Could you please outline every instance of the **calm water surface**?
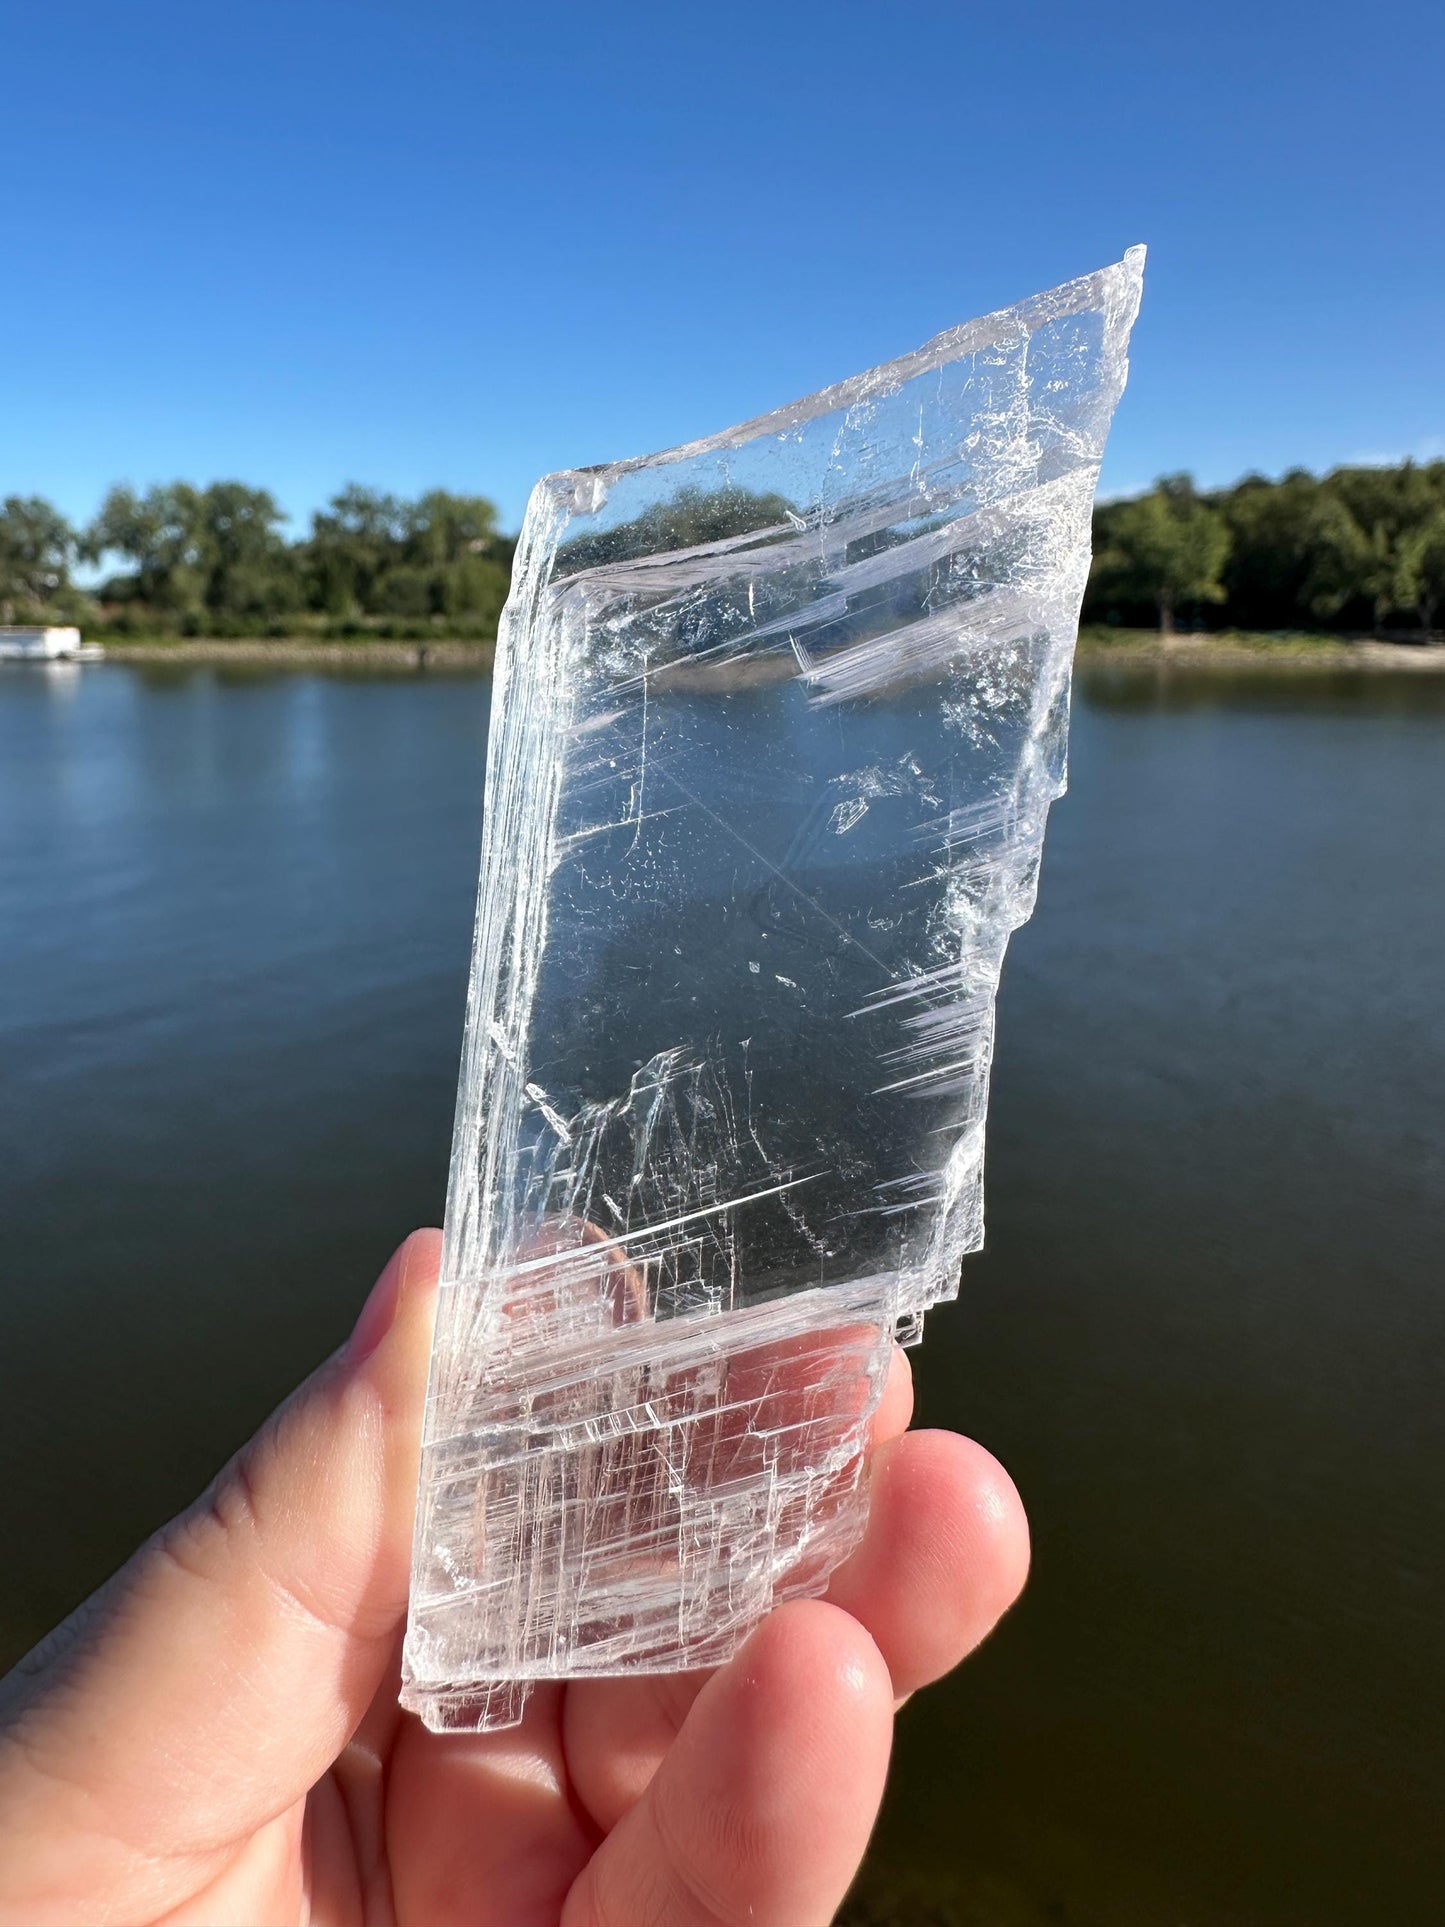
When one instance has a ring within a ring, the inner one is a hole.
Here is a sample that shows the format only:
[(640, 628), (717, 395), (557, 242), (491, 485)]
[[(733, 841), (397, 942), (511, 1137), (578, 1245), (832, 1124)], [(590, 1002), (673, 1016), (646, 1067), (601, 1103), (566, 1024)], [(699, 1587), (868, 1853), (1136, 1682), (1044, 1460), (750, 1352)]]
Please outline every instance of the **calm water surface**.
[[(1405, 678), (1241, 680), (1090, 671), (1075, 712), (1072, 795), (1055, 811), (1037, 919), (1014, 942), (1004, 983), (991, 1129), (988, 1252), (968, 1264), (960, 1305), (934, 1314), (919, 1365), (924, 1420), (971, 1429), (1007, 1459), (1035, 1518), (1036, 1569), (1026, 1601), (976, 1662), (906, 1712), (893, 1791), (863, 1888), (873, 1919), (979, 1927), (1042, 1923), (1392, 1923), (1440, 1920), (1445, 1447), (1445, 688)], [(0, 1157), (5, 1279), (0, 1301), (0, 1662), (11, 1660), (194, 1491), (264, 1412), (347, 1328), (369, 1279), (401, 1231), (440, 1213), (476, 872), (485, 682), (138, 672), (0, 670)]]

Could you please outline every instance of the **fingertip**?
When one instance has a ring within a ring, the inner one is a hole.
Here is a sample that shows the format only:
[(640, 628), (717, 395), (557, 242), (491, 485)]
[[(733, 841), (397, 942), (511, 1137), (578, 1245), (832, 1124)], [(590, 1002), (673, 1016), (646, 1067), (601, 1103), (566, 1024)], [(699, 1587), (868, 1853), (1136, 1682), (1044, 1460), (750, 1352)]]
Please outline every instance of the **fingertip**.
[(878, 1408), (873, 1419), (872, 1438), (874, 1446), (880, 1445), (904, 1433), (911, 1421), (914, 1407), (913, 1370), (906, 1353), (900, 1346), (894, 1344)]
[(428, 1226), (415, 1229), (404, 1239), (396, 1254), (400, 1261), (403, 1275), (402, 1290), (404, 1294), (429, 1293), (435, 1290), (440, 1273), (444, 1235), (441, 1228)]
[(884, 1502), (900, 1514), (932, 1519), (942, 1530), (941, 1556), (951, 1552), (966, 1565), (972, 1578), (968, 1589), (975, 1611), (995, 1622), (1019, 1599), (1028, 1575), (1031, 1552), (1029, 1526), (1022, 1499), (1009, 1473), (993, 1454), (973, 1439), (942, 1430), (928, 1430), (911, 1435), (910, 1450), (892, 1455), (883, 1475), (888, 1494)]
[(847, 1749), (855, 1748), (862, 1728), (876, 1727), (883, 1737), (885, 1757), (892, 1706), (892, 1679), (879, 1647), (865, 1626), (844, 1609), (821, 1599), (789, 1602), (772, 1613), (754, 1631), (733, 1663), (740, 1691), (750, 1695), (764, 1721), (774, 1721), (780, 1708), (790, 1708), (799, 1718), (799, 1735), (810, 1747), (836, 1739)]
[(391, 1254), (364, 1301), (346, 1346), (347, 1363), (355, 1370), (367, 1364), (388, 1337), (404, 1308), (412, 1308), (420, 1297), (430, 1298), (439, 1274), (442, 1233), (430, 1228), (413, 1231)]
[(891, 1741), (893, 1696), (890, 1674), (869, 1632), (846, 1612), (817, 1599), (781, 1606), (757, 1627), (731, 1664), (720, 1669), (698, 1697), (672, 1757), (654, 1780), (650, 1795), (664, 1837), (682, 1850), (702, 1890), (726, 1918), (749, 1917), (781, 1927), (831, 1920), (863, 1853), (883, 1792)]
[[(1006, 1467), (973, 1440), (962, 1439), (966, 1459), (972, 1462), (971, 1490), (975, 1522), (974, 1543), (989, 1555), (981, 1562), (985, 1571), (993, 1575), (995, 1617), (1001, 1617), (1017, 1602), (1026, 1584), (1031, 1563), (1031, 1537), (1027, 1514), (1020, 1494)], [(948, 1433), (936, 1433), (931, 1436), (947, 1440)]]
[(1029, 1532), (1023, 1505), (1008, 1473), (982, 1446), (952, 1433), (914, 1432), (880, 1448), (874, 1468), (869, 1524), (862, 1545), (834, 1576), (828, 1597), (866, 1625), (887, 1661), (896, 1691), (902, 1697), (947, 1672), (986, 1638), (1021, 1593), (1029, 1567)]
[(715, 1927), (719, 1920), (747, 1920), (759, 1927), (824, 1927), (833, 1919), (862, 1857), (883, 1791), (891, 1735), (893, 1700), (890, 1673), (869, 1633), (850, 1615), (820, 1600), (780, 1607), (754, 1631), (734, 1659), (708, 1680), (642, 1799), (609, 1835), (568, 1900), (563, 1927), (595, 1927), (604, 1920), (666, 1919), (672, 1927)]
[(436, 1227), (423, 1227), (412, 1231), (395, 1251), (387, 1269), (395, 1269), (396, 1322), (407, 1329), (410, 1341), (422, 1337), (429, 1353), (442, 1260), (443, 1232)]

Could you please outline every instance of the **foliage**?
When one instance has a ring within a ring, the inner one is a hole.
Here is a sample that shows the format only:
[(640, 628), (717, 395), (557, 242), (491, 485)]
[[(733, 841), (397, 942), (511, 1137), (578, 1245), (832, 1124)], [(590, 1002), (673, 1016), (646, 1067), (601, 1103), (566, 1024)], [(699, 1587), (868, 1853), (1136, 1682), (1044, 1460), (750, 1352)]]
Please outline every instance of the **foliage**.
[[(195, 486), (181, 480), (140, 490), (124, 483), (109, 490), (92, 524), (77, 533), (43, 497), (12, 494), (0, 501), (0, 621), (77, 621), (99, 635), (491, 639), (507, 592), (515, 538), (498, 530), (496, 508), (487, 498), (432, 490), (410, 500), (349, 483), (291, 540), (274, 496), (235, 480)], [(1101, 503), (1095, 513), (1095, 561), (1083, 609), (1086, 622), (1128, 628), (1144, 622), (1256, 633), (1319, 631), (1429, 636), (1445, 613), (1445, 461), (1389, 467), (1345, 466), (1319, 478), (1297, 469), (1276, 480), (1250, 474), (1228, 489), (1200, 491), (1186, 475), (1165, 477), (1137, 499)], [(573, 539), (557, 558), (562, 573), (642, 554), (753, 535), (762, 543), (795, 519), (783, 497), (727, 487), (710, 493), (687, 488), (620, 525)], [(97, 590), (76, 587), (76, 565), (107, 572)]]
[[(1343, 466), (1320, 478), (1298, 469), (1275, 481), (1251, 474), (1229, 489), (1197, 493), (1186, 477), (1169, 478), (1140, 499), (1100, 504), (1095, 517), (1095, 561), (1085, 604), (1085, 619), (1130, 625), (1150, 611), (1167, 623), (1162, 597), (1172, 592), (1173, 612), (1187, 611), (1193, 623), (1261, 632), (1310, 630), (1325, 622), (1342, 632), (1383, 631), (1391, 621), (1431, 633), (1445, 598), (1445, 461), (1421, 465), (1407, 462), (1395, 467)], [(1212, 584), (1206, 567), (1185, 587), (1193, 562), (1208, 561), (1205, 515), (1215, 517), (1227, 540), (1215, 554)], [(1191, 549), (1184, 532), (1191, 526), (1198, 545)]]
[(1107, 546), (1099, 557), (1100, 574), (1113, 576), (1127, 592), (1150, 601), (1157, 607), (1161, 635), (1172, 635), (1176, 609), (1183, 603), (1224, 602), (1226, 593), (1220, 576), (1233, 542), (1223, 517), (1200, 499), (1187, 475), (1162, 478), (1148, 494), (1119, 505), (1111, 519)]
[[(62, 523), (64, 562), (57, 579), (64, 582), (71, 555), (92, 566), (111, 567), (88, 625), (101, 633), (147, 635), (277, 636), (298, 633), (341, 636), (492, 636), (508, 588), (512, 541), (498, 531), (495, 506), (484, 498), (432, 490), (412, 502), (350, 483), (313, 517), (309, 534), (289, 543), (282, 534), (283, 515), (271, 493), (234, 481), (219, 481), (202, 488), (180, 481), (140, 491), (125, 483), (111, 489), (92, 524), (76, 538)], [(27, 600), (55, 612), (55, 596), (30, 595)], [(0, 569), (4, 566), (5, 523), (0, 519)], [(47, 504), (19, 504), (36, 511)]]
[(68, 523), (44, 498), (10, 495), (0, 505), (0, 615), (6, 621), (63, 603), (70, 590), (69, 573), (75, 537)]
[(1434, 629), (1436, 613), (1445, 602), (1445, 503), (1406, 534), (1402, 541), (1402, 559), (1403, 579), (1408, 584), (1411, 606), (1418, 611), (1422, 628), (1428, 633)]
[(107, 581), (101, 592), (104, 601), (142, 605), (159, 618), (195, 632), (212, 619), (240, 618), (253, 624), (302, 605), (292, 557), (280, 533), (281, 512), (271, 494), (234, 481), (221, 481), (201, 490), (184, 482), (155, 487), (141, 495), (124, 483), (112, 489), (79, 544), (82, 558), (95, 564), (112, 557), (130, 565), (128, 571)]
[(507, 591), (513, 543), (498, 532), (496, 508), (487, 498), (431, 490), (412, 502), (351, 484), (314, 517), (310, 540), (298, 547), (298, 561), (308, 587), (307, 606), (339, 618), (377, 616), (468, 625), (492, 635)]
[(687, 485), (648, 507), (632, 520), (602, 531), (582, 535), (563, 545), (558, 553), (556, 573), (564, 574), (641, 555), (682, 550), (747, 534), (791, 527), (794, 510), (782, 495), (729, 487), (705, 492)]

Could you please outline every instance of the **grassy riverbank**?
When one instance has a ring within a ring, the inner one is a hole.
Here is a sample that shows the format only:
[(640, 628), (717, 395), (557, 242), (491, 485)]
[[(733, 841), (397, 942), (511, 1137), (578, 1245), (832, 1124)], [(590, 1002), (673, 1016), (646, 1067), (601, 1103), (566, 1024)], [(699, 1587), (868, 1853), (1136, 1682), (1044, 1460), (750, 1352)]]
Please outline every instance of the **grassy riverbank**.
[(1176, 665), (1193, 669), (1229, 669), (1274, 668), (1416, 673), (1445, 672), (1445, 644), (1417, 645), (1303, 632), (1265, 633), (1234, 631), (1177, 635), (1166, 641), (1157, 631), (1086, 624), (1079, 633), (1078, 660), (1083, 663)]
[(284, 668), (343, 668), (408, 671), (431, 668), (487, 674), (493, 666), (495, 644), (489, 641), (442, 640), (422, 642), (373, 639), (327, 641), (309, 637), (274, 639), (238, 639), (134, 640), (104, 643), (106, 660), (147, 665), (186, 666), (195, 665)]
[[(1266, 634), (1227, 631), (1215, 634), (1180, 635), (1166, 642), (1156, 631), (1087, 625), (1080, 632), (1078, 656), (1081, 664), (1153, 665), (1236, 671), (1241, 669), (1342, 670), (1412, 674), (1445, 672), (1445, 644), (1415, 645), (1303, 633)], [(107, 659), (142, 664), (389, 670), (441, 669), (486, 674), (492, 667), (495, 647), (491, 642), (440, 640), (422, 642), (368, 638), (332, 641), (303, 636), (277, 639), (132, 640), (105, 643)]]

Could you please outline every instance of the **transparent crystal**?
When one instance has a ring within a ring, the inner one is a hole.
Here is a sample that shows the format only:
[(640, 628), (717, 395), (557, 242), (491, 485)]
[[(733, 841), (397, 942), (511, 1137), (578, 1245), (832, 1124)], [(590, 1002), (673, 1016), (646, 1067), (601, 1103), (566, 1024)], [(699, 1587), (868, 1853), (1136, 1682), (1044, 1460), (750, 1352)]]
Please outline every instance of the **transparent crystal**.
[(743, 426), (653, 457), (546, 477), (530, 500), (497, 656), (479, 901), (419, 1499), (402, 1699), (438, 1730), (511, 1724), (537, 1679), (695, 1668), (721, 1661), (780, 1598), (816, 1592), (857, 1539), (865, 1510), (863, 1445), (895, 1336), (917, 1338), (925, 1308), (956, 1292), (961, 1257), (982, 1241), (981, 1172), (995, 992), (1008, 936), (1031, 913), (1047, 808), (1063, 788), (1072, 647), (1089, 559), (1091, 500), (1141, 288), (1142, 248), (1119, 264), (939, 337), (914, 353)]

